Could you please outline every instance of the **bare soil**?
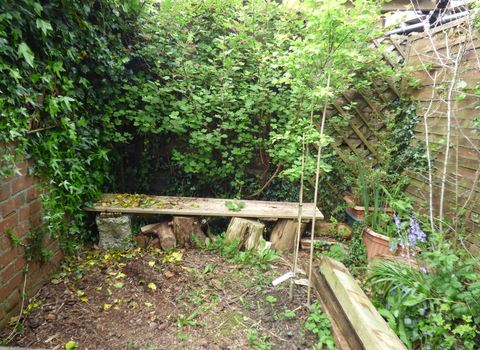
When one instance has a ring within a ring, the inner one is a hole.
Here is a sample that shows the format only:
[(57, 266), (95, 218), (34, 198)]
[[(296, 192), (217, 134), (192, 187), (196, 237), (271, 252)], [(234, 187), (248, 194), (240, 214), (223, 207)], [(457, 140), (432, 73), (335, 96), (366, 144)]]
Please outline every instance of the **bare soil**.
[[(213, 252), (202, 250), (179, 251), (168, 254), (157, 249), (149, 250), (138, 249), (130, 252), (113, 252), (85, 251), (74, 259), (65, 263), (65, 269), (42, 288), (33, 299), (25, 301), (26, 313), (19, 319), (24, 328), (9, 342), (8, 346), (31, 347), (50, 349), (65, 349), (65, 344), (73, 340), (81, 350), (124, 349), (152, 350), (157, 349), (310, 349), (316, 342), (316, 335), (302, 328), (308, 316), (307, 295), (307, 286), (294, 284), (293, 301), (289, 297), (290, 282), (284, 282), (276, 287), (272, 287), (272, 280), (292, 270), (292, 257), (284, 254), (271, 262), (271, 267), (265, 270), (257, 266), (234, 265)], [(0, 334), (0, 338), (7, 338), (14, 328), (7, 328)], [(307, 261), (306, 253), (300, 252), (300, 261)], [(306, 263), (300, 263), (300, 267), (306, 271)], [(287, 310), (293, 311), (295, 316), (290, 315)]]

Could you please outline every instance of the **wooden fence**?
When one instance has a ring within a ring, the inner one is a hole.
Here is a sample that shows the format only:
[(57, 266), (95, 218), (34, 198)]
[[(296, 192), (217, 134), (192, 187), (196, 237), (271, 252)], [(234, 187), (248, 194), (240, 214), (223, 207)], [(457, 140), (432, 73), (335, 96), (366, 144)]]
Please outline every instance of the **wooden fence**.
[[(369, 157), (380, 160), (381, 156), (378, 152), (378, 146), (382, 141), (381, 134), (385, 127), (384, 123), (378, 124), (378, 116), (387, 109), (390, 102), (397, 100), (400, 96), (399, 88), (395, 83), (385, 80), (372, 82), (374, 92), (368, 94), (352, 90), (344, 94), (332, 104), (329, 107), (327, 111), (327, 117), (329, 124), (328, 132), (335, 140), (332, 146), (343, 160), (347, 161), (346, 156), (350, 152), (362, 158)], [(406, 57), (406, 51), (407, 37), (398, 37), (394, 38), (386, 37), (379, 40), (374, 41), (372, 45), (378, 46), (383, 46), (386, 53), (384, 56), (385, 60), (394, 68), (402, 66)], [(347, 125), (335, 122), (335, 117), (343, 117), (339, 119), (348, 121)]]
[[(479, 32), (474, 30), (467, 19), (460, 19), (427, 32), (413, 36), (408, 39), (406, 65), (414, 69), (414, 74), (421, 82), (420, 88), (410, 91), (413, 99), (417, 101), (417, 114), (423, 118), (423, 123), (417, 126), (415, 131), (418, 138), (424, 139), (430, 147), (434, 161), (432, 162), (433, 176), (430, 181), (425, 173), (411, 175), (412, 183), (407, 190), (409, 195), (421, 203), (433, 202), (433, 212), (435, 216), (453, 220), (462, 219), (470, 235), (466, 244), (473, 253), (480, 256), (480, 240), (473, 235), (480, 233), (480, 209), (478, 205), (480, 189), (479, 181), (480, 169), (480, 136), (474, 125), (474, 120), (480, 116), (480, 97), (473, 92), (480, 89), (480, 71)], [(441, 196), (443, 186), (445, 195)]]
[[(475, 50), (480, 46), (478, 30), (474, 36), (468, 20), (461, 19), (426, 32), (409, 36), (388, 37), (375, 42), (374, 45), (386, 45), (385, 60), (393, 67), (406, 66), (412, 68), (413, 76), (419, 79), (420, 87), (415, 89), (393, 85), (387, 81), (376, 83), (374, 96), (367, 96), (357, 91), (352, 91), (344, 95), (328, 108), (329, 132), (335, 141), (332, 146), (344, 161), (348, 161), (348, 154), (354, 154), (362, 158), (368, 157), (381, 162), (381, 131), (384, 126), (376, 124), (378, 114), (386, 113), (390, 103), (399, 98), (402, 92), (417, 102), (417, 114), (424, 120), (415, 129), (417, 137), (424, 140), (431, 148), (433, 176), (430, 183), (427, 173), (411, 174), (411, 184), (407, 189), (407, 194), (419, 203), (419, 207), (426, 213), (430, 210), (428, 203), (433, 202), (433, 216), (455, 221), (455, 226), (461, 222), (466, 227), (468, 236), (465, 245), (475, 255), (480, 256), (480, 240), (474, 236), (480, 232), (480, 208), (477, 204), (480, 200), (480, 136), (474, 125), (474, 120), (480, 116), (479, 97), (471, 92), (480, 91), (480, 53)], [(332, 122), (336, 116), (347, 116), (348, 125)], [(343, 107), (353, 103), (355, 107), (347, 110)], [(378, 101), (382, 102), (383, 109), (378, 109)], [(444, 187), (444, 196), (440, 195)]]

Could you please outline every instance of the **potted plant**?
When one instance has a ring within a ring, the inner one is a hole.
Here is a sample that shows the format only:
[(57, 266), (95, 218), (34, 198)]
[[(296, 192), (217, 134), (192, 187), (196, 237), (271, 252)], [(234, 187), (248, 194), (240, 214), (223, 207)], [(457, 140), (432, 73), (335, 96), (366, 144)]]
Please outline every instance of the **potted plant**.
[[(398, 229), (394, 225), (394, 213), (404, 213), (411, 209), (411, 205), (409, 200), (402, 191), (407, 183), (405, 174), (388, 174), (385, 168), (380, 165), (373, 167), (371, 162), (365, 164), (359, 159), (357, 159), (358, 175), (352, 178), (352, 195), (343, 197), (347, 204), (347, 213), (350, 223), (353, 221), (365, 223), (362, 235), (367, 251), (367, 257), (370, 258), (378, 254), (392, 255), (391, 242), (391, 238), (398, 234)], [(400, 250), (397, 254), (402, 254)]]

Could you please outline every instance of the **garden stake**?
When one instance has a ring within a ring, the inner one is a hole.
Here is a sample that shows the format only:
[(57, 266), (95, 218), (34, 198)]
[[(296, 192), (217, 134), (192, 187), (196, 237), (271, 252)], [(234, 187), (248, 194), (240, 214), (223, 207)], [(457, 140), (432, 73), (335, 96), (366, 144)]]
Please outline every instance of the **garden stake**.
[[(316, 214), (316, 210), (314, 210), (312, 221), (311, 237), (310, 254), (309, 264), (308, 285), (307, 301), (307, 305), (310, 305), (311, 295), (311, 284), (313, 264), (314, 239), (315, 227)], [(317, 156), (317, 162), (315, 178), (314, 199), (314, 208), (316, 208), (318, 199), (319, 176), (320, 168), (320, 164), (322, 149), (322, 142), (320, 138)], [(322, 116), (320, 132), (320, 137), (323, 135), (327, 109), (328, 99), (328, 94), (326, 94)], [(326, 87), (327, 91), (330, 86), (331, 72), (331, 60), (328, 67), (327, 83)]]
[[(290, 283), (289, 300), (293, 302), (293, 293), (294, 279), (296, 278), (297, 274), (299, 243), (301, 231), (302, 205), (303, 207), (303, 191), (304, 171), (305, 155), (306, 157), (305, 150), (305, 133), (303, 133), (302, 138), (302, 154), (301, 173), (299, 199), (298, 214), (298, 218), (297, 233), (294, 240), (294, 259), (293, 278)], [(316, 211), (314, 208), (314, 212)]]

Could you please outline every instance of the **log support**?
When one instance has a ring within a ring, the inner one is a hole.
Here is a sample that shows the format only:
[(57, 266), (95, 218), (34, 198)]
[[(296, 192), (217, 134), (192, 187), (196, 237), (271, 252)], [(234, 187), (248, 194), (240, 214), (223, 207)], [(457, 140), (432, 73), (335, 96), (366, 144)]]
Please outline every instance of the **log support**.
[[(276, 250), (280, 251), (289, 252), (293, 252), (295, 237), (297, 233), (298, 227), (298, 221), (286, 219), (280, 219), (277, 223), (272, 231), (270, 238), (272, 245)], [(302, 236), (306, 229), (307, 225), (306, 223), (300, 222), (300, 236)]]
[(233, 239), (239, 239), (239, 249), (244, 248), (248, 250), (254, 248), (258, 248), (261, 239), (266, 225), (261, 222), (255, 220), (240, 218), (235, 218), (231, 220), (226, 233), (226, 238), (225, 243), (230, 244)]

